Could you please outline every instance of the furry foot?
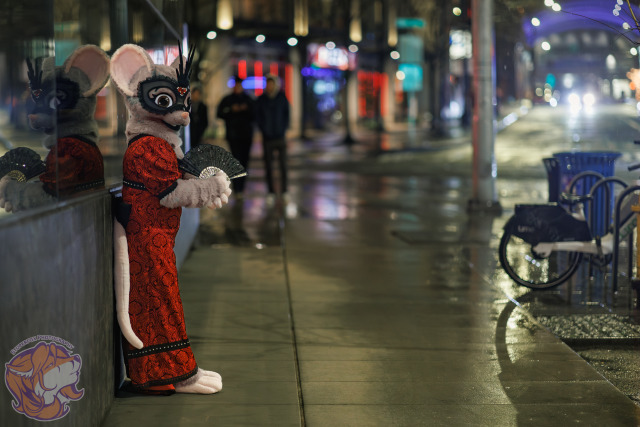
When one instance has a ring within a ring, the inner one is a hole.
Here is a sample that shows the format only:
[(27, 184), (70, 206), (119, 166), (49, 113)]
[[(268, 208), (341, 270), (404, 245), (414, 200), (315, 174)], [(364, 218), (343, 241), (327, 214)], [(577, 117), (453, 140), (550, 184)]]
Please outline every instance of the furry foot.
[(216, 378), (220, 379), (221, 382), (221, 375), (216, 372), (206, 370), (199, 368), (199, 372), (203, 374), (202, 375)]
[(181, 393), (208, 394), (213, 394), (219, 392), (222, 388), (222, 382), (220, 378), (203, 374), (203, 370), (199, 369), (198, 373), (194, 377), (179, 383), (175, 384), (176, 392)]

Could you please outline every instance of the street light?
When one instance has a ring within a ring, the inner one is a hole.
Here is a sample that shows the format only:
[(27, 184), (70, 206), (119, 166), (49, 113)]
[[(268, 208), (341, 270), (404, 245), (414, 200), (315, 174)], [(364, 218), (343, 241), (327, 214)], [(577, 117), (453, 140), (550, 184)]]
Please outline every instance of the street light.
[(218, 28), (225, 30), (230, 30), (233, 26), (233, 12), (231, 0), (219, 0), (217, 10), (217, 24)]
[(349, 37), (352, 41), (357, 43), (362, 41), (362, 27), (360, 15), (360, 4), (359, 0), (352, 0), (351, 5), (351, 16), (352, 16), (349, 28)]
[(308, 7), (307, 0), (295, 0), (293, 5), (294, 13), (294, 34), (303, 37), (308, 35)]

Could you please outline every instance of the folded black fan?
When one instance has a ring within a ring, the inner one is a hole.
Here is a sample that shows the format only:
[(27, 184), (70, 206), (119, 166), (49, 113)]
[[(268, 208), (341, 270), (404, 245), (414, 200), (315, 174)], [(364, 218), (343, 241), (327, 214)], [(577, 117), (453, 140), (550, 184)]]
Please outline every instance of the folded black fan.
[(18, 147), (7, 152), (0, 159), (0, 178), (6, 175), (18, 181), (23, 182), (43, 173), (46, 169), (45, 164), (37, 153), (31, 149), (24, 147)]
[(203, 144), (196, 147), (187, 152), (182, 160), (179, 160), (179, 168), (184, 171), (200, 178), (209, 178), (222, 170), (231, 179), (238, 178), (247, 175), (246, 171), (239, 161), (232, 156), (230, 152), (219, 146), (207, 144)]

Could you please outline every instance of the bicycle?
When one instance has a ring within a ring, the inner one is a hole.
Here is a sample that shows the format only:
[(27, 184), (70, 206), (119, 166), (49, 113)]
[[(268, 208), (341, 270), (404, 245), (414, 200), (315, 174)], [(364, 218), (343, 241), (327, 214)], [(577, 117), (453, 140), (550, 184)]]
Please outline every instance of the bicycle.
[[(640, 215), (640, 204), (626, 196), (640, 190), (638, 185), (630, 187), (623, 181), (615, 177), (605, 178), (595, 172), (584, 172), (574, 177), (568, 188), (572, 188), (578, 180), (588, 175), (595, 175), (601, 177), (586, 195), (563, 194), (569, 210), (556, 203), (516, 205), (514, 214), (505, 225), (499, 248), (499, 258), (502, 268), (516, 283), (534, 289), (548, 289), (564, 283), (576, 272), (585, 254), (590, 255), (590, 263), (603, 267), (613, 261), (616, 266), (618, 243), (630, 237)], [(621, 184), (625, 188), (618, 196), (615, 206), (614, 220), (605, 236), (593, 236), (591, 228), (584, 215), (584, 202), (592, 200), (596, 190), (603, 186), (608, 191), (611, 183)], [(631, 170), (638, 169), (640, 164), (627, 168)]]

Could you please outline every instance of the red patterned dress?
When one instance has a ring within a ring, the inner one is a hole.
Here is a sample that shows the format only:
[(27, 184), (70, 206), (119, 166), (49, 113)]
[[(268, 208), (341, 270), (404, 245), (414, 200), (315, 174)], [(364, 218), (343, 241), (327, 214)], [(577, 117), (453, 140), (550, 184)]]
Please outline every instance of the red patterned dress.
[(39, 177), (45, 191), (52, 196), (64, 196), (93, 188), (98, 188), (104, 186), (104, 167), (102, 154), (94, 142), (79, 136), (71, 136), (58, 139), (55, 147), (50, 150), (45, 160), (46, 170)]
[(175, 188), (177, 179), (182, 177), (174, 150), (167, 141), (153, 136), (139, 135), (130, 141), (124, 157), (123, 171), (124, 175), (123, 202), (132, 206), (126, 230), (129, 255), (130, 279), (129, 312), (133, 331), (142, 341), (145, 347), (139, 350), (129, 345), (126, 356), (128, 373), (134, 387), (144, 388), (174, 384), (195, 375), (198, 369), (187, 337), (181, 300), (179, 290), (174, 251), (175, 238), (180, 224), (181, 208), (166, 208), (158, 202)]

